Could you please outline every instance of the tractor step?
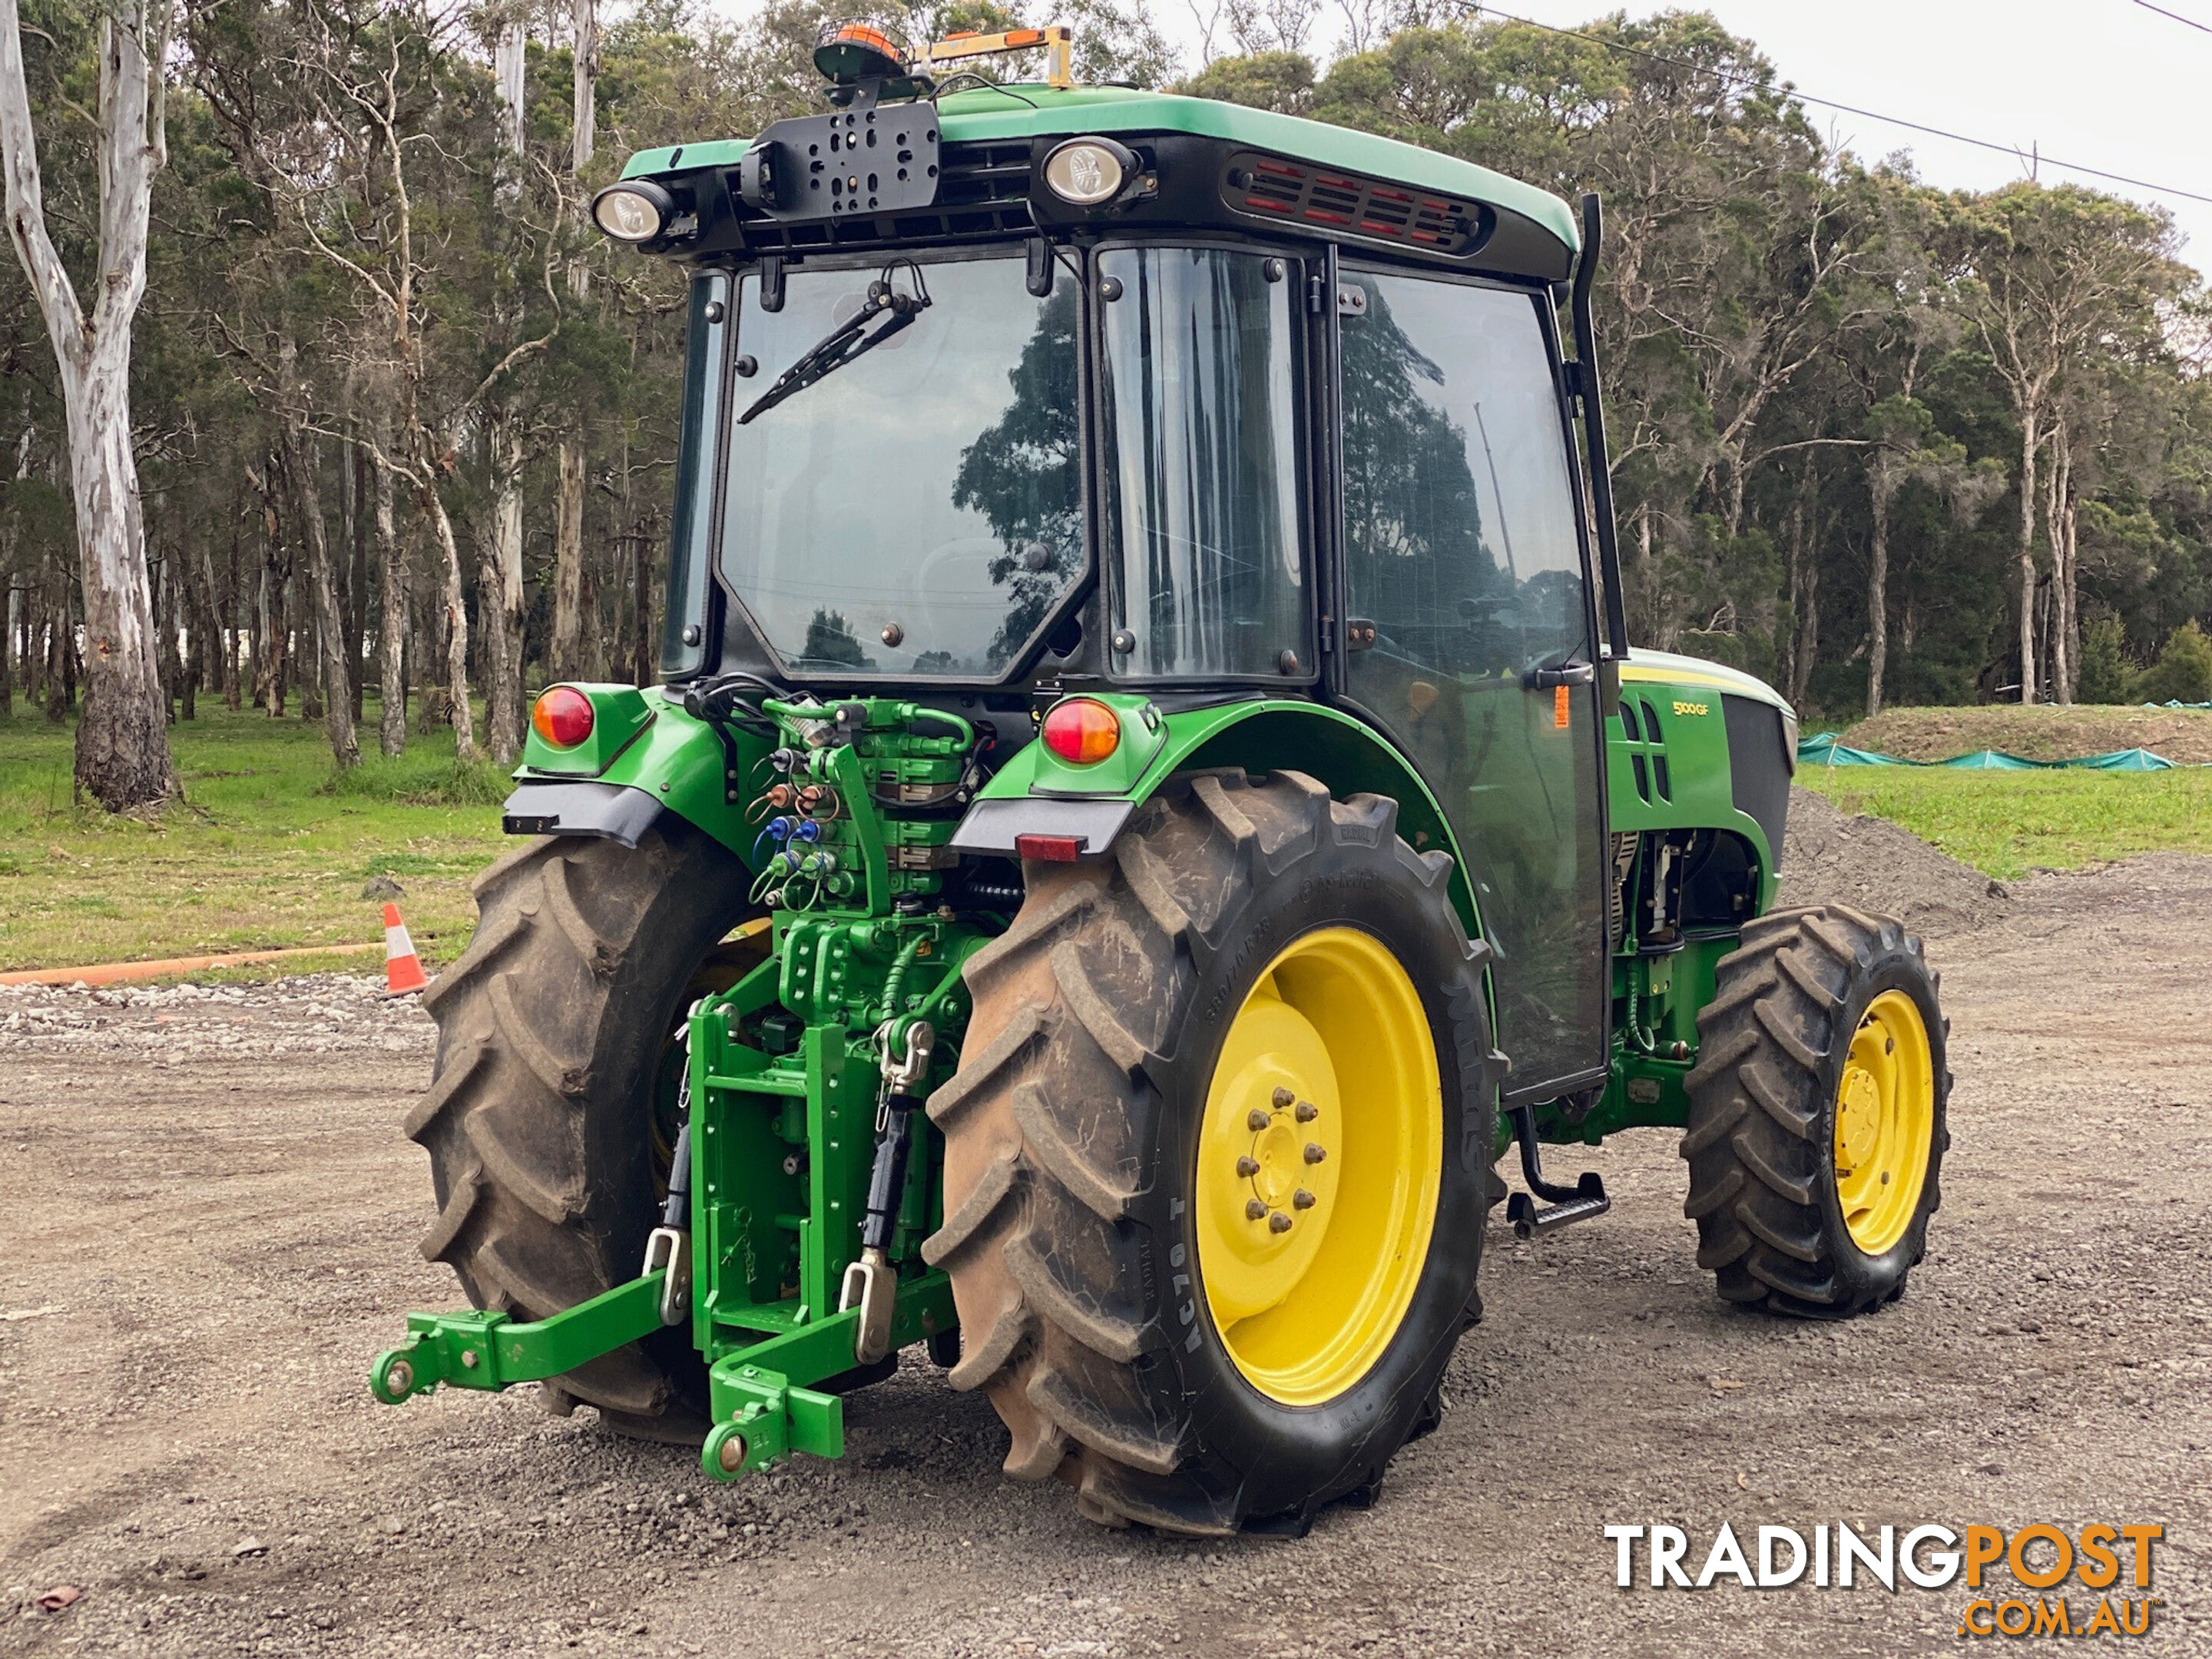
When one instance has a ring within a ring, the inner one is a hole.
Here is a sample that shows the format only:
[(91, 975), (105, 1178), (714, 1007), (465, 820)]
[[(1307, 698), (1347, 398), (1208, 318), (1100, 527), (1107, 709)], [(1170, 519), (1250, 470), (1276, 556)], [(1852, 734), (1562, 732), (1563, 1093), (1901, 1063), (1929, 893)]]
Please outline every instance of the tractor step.
[[(1530, 1191), (1510, 1195), (1506, 1212), (1517, 1237), (1525, 1239), (1606, 1213), (1612, 1204), (1601, 1177), (1595, 1170), (1583, 1172), (1574, 1187), (1566, 1187), (1547, 1181), (1543, 1175), (1533, 1108), (1524, 1106), (1511, 1109), (1524, 1180)], [(1538, 1197), (1547, 1201), (1541, 1206), (1535, 1201)]]

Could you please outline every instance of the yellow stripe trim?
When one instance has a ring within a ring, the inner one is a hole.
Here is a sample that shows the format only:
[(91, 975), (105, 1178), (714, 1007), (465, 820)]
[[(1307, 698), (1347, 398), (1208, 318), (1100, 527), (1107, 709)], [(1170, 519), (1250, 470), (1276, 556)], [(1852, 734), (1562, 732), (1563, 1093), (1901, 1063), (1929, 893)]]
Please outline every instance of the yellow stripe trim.
[(1753, 696), (1739, 681), (1686, 671), (1641, 667), (1632, 665), (1622, 665), (1620, 677), (1626, 682), (1691, 684), (1706, 686), (1741, 696)]

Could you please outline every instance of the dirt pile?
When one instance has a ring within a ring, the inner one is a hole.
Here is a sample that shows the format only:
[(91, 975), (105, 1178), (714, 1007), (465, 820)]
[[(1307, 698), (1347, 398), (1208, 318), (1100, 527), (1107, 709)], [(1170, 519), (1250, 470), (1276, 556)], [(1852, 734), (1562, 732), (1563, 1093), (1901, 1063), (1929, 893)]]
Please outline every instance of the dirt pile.
[(1917, 761), (1937, 761), (1988, 748), (2039, 761), (2058, 761), (2140, 746), (2179, 763), (2212, 763), (2212, 711), (2079, 705), (2074, 707), (1987, 705), (1966, 707), (1892, 709), (1851, 726), (1844, 735), (1847, 744)]
[(1948, 856), (1893, 822), (1868, 816), (1846, 816), (1820, 795), (1802, 788), (1791, 789), (1778, 903), (1794, 906), (1832, 901), (1898, 917), (1914, 930), (1960, 931), (1984, 926), (2003, 917), (2010, 896), (2003, 884)]

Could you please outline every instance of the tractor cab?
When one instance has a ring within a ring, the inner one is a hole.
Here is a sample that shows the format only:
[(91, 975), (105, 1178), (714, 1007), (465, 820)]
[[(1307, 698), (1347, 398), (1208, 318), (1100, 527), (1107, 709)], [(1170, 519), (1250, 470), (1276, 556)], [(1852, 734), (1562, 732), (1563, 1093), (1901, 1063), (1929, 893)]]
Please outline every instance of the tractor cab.
[[(1027, 706), (1037, 686), (1175, 699), (1295, 699), (1344, 710), (1378, 732), (1418, 774), (1471, 858), (1463, 904), (1496, 939), (1515, 1092), (1547, 1098), (1599, 1081), (1607, 1069), (1599, 594), (1577, 463), (1576, 365), (1562, 361), (1559, 322), (1582, 235), (1564, 203), (1478, 166), (1364, 134), (1208, 100), (1066, 83), (1065, 30), (954, 40), (907, 62), (873, 29), (828, 29), (817, 56), (838, 104), (741, 140), (642, 152), (595, 205), (604, 228), (693, 272), (690, 340), (664, 670), (677, 683), (738, 672), (840, 693), (878, 685), (1000, 713), (1001, 754), (1030, 737)], [(1012, 46), (1042, 46), (1054, 59), (1043, 83), (938, 85), (946, 64)]]

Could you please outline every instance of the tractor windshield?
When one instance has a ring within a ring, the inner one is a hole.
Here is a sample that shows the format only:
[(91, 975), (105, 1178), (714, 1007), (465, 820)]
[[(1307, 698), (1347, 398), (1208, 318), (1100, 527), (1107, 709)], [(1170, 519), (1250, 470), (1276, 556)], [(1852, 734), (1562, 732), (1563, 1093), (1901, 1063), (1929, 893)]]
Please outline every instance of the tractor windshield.
[[(729, 429), (720, 557), (725, 573), (769, 643), (793, 671), (993, 679), (1003, 673), (1079, 578), (1083, 568), (1075, 283), (1062, 273), (1052, 295), (1031, 295), (1020, 257), (909, 261), (902, 256), (890, 270), (878, 264), (789, 272), (781, 310), (764, 310), (757, 274), (739, 279), (735, 404), (755, 415)], [(868, 321), (869, 349), (843, 354), (827, 373), (817, 352), (870, 307), (872, 284), (927, 300), (895, 332)], [(773, 402), (761, 396), (797, 368), (805, 386)]]

